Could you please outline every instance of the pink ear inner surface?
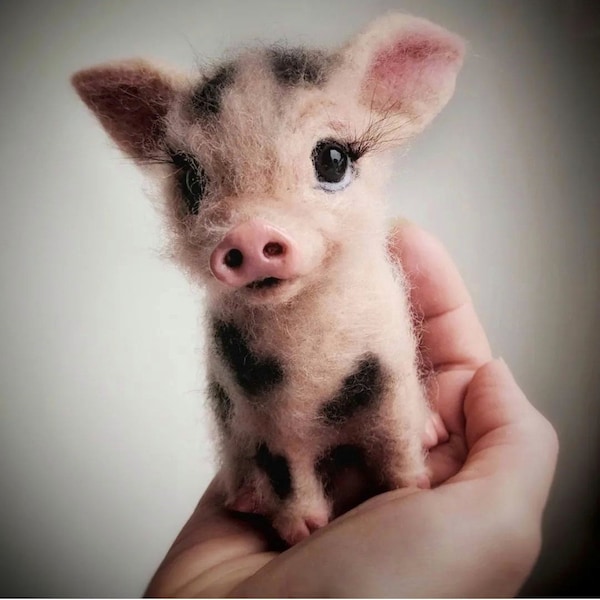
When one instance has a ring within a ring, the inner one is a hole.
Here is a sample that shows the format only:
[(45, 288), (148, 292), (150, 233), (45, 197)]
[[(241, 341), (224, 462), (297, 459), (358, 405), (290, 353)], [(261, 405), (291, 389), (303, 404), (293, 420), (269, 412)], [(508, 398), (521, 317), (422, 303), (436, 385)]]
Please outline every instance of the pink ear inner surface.
[(464, 48), (462, 40), (448, 32), (434, 31), (430, 32), (417, 32), (403, 35), (396, 43), (385, 48), (376, 55), (369, 72), (368, 82), (377, 88), (372, 100), (372, 108), (402, 110), (404, 105), (425, 99), (446, 87), (455, 76), (462, 63)]

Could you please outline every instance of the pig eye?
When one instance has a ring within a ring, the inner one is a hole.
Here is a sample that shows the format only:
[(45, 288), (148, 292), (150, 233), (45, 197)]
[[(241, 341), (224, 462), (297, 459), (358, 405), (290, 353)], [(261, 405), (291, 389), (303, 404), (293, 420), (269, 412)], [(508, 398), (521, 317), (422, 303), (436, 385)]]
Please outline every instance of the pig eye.
[(349, 151), (341, 144), (332, 140), (324, 140), (317, 143), (312, 154), (312, 159), (319, 186), (323, 191), (333, 192), (343, 190), (352, 180), (353, 170)]
[(189, 213), (194, 215), (198, 214), (200, 203), (204, 195), (208, 180), (205, 173), (196, 160), (187, 154), (179, 153), (171, 155), (172, 161), (177, 169), (177, 176), (182, 195)]

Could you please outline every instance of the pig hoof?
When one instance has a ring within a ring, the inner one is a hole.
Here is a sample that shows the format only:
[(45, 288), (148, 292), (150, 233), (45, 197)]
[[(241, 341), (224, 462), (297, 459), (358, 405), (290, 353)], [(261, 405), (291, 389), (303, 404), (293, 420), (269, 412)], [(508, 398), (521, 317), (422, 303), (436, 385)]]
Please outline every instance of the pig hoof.
[(260, 511), (257, 500), (256, 495), (253, 490), (246, 488), (242, 488), (233, 499), (226, 502), (226, 506), (227, 508), (236, 512), (247, 513), (260, 514)]
[(423, 489), (431, 489), (431, 482), (430, 477), (426, 469), (422, 470), (408, 474), (403, 477), (404, 483), (402, 487), (414, 488)]
[(431, 484), (430, 477), (425, 473), (422, 474), (416, 477), (415, 484), (417, 488), (424, 489), (429, 489), (431, 488)]
[(275, 526), (281, 538), (291, 546), (299, 543), (310, 536), (310, 534), (326, 525), (329, 520), (327, 516), (315, 516), (306, 517), (290, 520), (280, 524), (275, 523)]
[(428, 450), (438, 445), (446, 442), (449, 438), (449, 434), (439, 414), (440, 413), (433, 413), (429, 416), (422, 439), (424, 448)]
[(426, 473), (422, 473), (404, 477), (403, 480), (402, 485), (398, 486), (398, 488), (406, 488), (431, 489), (431, 483), (429, 475)]
[(407, 488), (430, 489), (431, 487), (431, 482), (430, 477), (426, 470), (417, 472), (405, 473), (398, 476), (392, 477), (388, 484), (390, 490)]

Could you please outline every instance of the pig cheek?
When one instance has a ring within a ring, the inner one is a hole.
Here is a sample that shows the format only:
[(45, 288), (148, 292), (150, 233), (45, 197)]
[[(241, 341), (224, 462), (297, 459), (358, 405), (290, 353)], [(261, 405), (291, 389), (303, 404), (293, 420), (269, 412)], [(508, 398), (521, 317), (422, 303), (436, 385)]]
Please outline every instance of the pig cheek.
[(299, 269), (299, 275), (300, 277), (319, 273), (327, 255), (327, 246), (325, 233), (316, 230), (305, 235), (299, 236), (298, 241), (301, 253), (301, 259)]
[(343, 232), (346, 228), (344, 221), (346, 217), (347, 209), (343, 200), (320, 192), (316, 198), (311, 198), (311, 202), (306, 208), (310, 215), (310, 220), (307, 220), (298, 234), (303, 252), (303, 274), (318, 275), (331, 265), (332, 260), (338, 253), (338, 249), (343, 241), (348, 235)]
[(205, 283), (213, 279), (210, 269), (210, 255), (215, 244), (214, 241), (204, 227), (197, 227), (188, 235), (188, 254), (191, 268), (193, 271), (196, 279), (201, 283)]

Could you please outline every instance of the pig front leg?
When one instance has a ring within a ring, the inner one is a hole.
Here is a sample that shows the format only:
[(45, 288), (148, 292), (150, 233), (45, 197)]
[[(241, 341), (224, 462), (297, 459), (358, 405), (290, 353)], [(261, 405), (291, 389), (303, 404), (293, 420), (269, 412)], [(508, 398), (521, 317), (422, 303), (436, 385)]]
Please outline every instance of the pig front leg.
[[(258, 441), (253, 444), (253, 450), (248, 456), (234, 458), (225, 470), (228, 490), (227, 507), (238, 512), (259, 514), (269, 518), (273, 526), (284, 541), (291, 545), (298, 543), (310, 535), (315, 530), (326, 525), (329, 521), (331, 512), (331, 504), (325, 493), (322, 482), (315, 470), (315, 458), (310, 450), (305, 447), (300, 451), (286, 450), (285, 454), (274, 450), (265, 441)], [(234, 452), (235, 443), (231, 445)]]
[(229, 509), (239, 512), (267, 515), (270, 509), (272, 495), (258, 470), (255, 457), (257, 445), (252, 431), (245, 431), (243, 425), (244, 419), (236, 419), (237, 411), (235, 406), (225, 388), (217, 382), (212, 376), (208, 388), (208, 395), (217, 426), (219, 431), (221, 466), (226, 495), (225, 504)]
[[(290, 486), (285, 497), (279, 496), (280, 504), (273, 515), (273, 525), (283, 539), (291, 545), (298, 543), (307, 537), (314, 531), (326, 525), (329, 521), (331, 513), (331, 502), (326, 496), (323, 484), (316, 471), (316, 459), (313, 452), (305, 446), (297, 451), (288, 452), (290, 475)], [(272, 481), (274, 472), (272, 459), (266, 455), (267, 461), (260, 465), (268, 479)]]

